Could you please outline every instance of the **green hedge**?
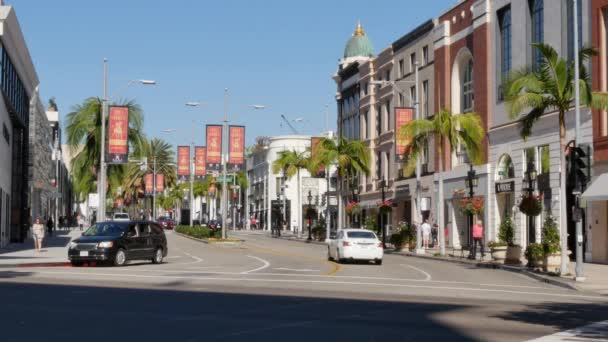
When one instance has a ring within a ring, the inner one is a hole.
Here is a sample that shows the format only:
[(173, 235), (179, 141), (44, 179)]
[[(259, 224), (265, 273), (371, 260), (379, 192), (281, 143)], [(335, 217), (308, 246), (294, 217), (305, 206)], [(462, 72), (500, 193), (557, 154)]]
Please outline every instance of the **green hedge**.
[(215, 237), (219, 233), (214, 233), (211, 229), (205, 226), (195, 226), (191, 227), (187, 225), (178, 225), (175, 229), (176, 232), (196, 238), (202, 239)]

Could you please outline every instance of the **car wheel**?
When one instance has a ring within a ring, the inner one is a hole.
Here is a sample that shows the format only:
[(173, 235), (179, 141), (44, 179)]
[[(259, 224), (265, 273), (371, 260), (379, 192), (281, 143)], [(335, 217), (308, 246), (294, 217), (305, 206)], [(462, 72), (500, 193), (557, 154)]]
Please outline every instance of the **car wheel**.
[(79, 261), (71, 261), (71, 265), (74, 267), (79, 267), (83, 266), (83, 262)]
[(117, 266), (123, 266), (126, 264), (127, 260), (127, 254), (125, 250), (121, 248), (117, 250), (114, 260), (114, 265)]
[(375, 262), (376, 265), (382, 265), (382, 259), (376, 259)]
[(163, 255), (163, 249), (161, 248), (157, 248), (152, 259), (152, 263), (155, 264), (161, 264), (163, 261), (164, 256)]

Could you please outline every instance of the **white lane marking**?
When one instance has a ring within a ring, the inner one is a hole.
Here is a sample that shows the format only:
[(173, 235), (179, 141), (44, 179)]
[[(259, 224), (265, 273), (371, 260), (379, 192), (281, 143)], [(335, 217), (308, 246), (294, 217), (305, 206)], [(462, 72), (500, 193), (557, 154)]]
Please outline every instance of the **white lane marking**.
[(320, 270), (310, 269), (302, 269), (284, 268), (274, 268), (274, 270), (294, 271), (295, 272), (317, 272)]
[(430, 281), (431, 279), (431, 275), (423, 270), (419, 268), (406, 264), (400, 264), (400, 266), (408, 267), (413, 269), (425, 275), (425, 279), (422, 281)]
[(254, 269), (246, 271), (241, 272), (241, 274), (247, 274), (261, 270), (266, 268), (270, 266), (270, 264), (269, 262), (265, 260), (255, 256), (247, 255), (247, 257), (255, 259), (263, 263), (264, 265)]
[(183, 253), (189, 257), (193, 259), (194, 259), (194, 261), (185, 263), (181, 263), (178, 265), (190, 265), (199, 263), (203, 262), (203, 259), (188, 253), (182, 250), (179, 250)]
[(538, 338), (539, 339), (530, 340), (530, 342), (542, 342), (587, 341), (608, 341), (608, 321), (604, 321), (595, 323), (585, 326)]
[[(309, 280), (281, 279), (234, 277), (200, 277), (192, 276), (188, 277), (176, 275), (177, 276), (165, 275), (148, 275), (101, 273), (93, 273), (71, 272), (61, 271), (57, 272), (45, 271), (39, 271), (38, 274), (57, 274), (80, 277), (84, 274), (90, 276), (113, 277), (121, 277), (123, 280), (125, 277), (140, 278), (163, 278), (206, 281), (227, 281), (242, 282), (297, 283), (308, 284), (313, 283), (335, 285), (355, 285), (372, 286), (427, 289), (448, 290), (478, 292), (502, 293), (552, 297), (591, 299), (604, 303), (608, 302), (606, 297), (599, 296), (553, 293), (520, 291), (497, 289), (470, 288), (462, 287), (420, 285), (398, 284), (371, 282), (333, 281), (329, 280)], [(21, 273), (32, 272), (30, 271), (15, 271)]]

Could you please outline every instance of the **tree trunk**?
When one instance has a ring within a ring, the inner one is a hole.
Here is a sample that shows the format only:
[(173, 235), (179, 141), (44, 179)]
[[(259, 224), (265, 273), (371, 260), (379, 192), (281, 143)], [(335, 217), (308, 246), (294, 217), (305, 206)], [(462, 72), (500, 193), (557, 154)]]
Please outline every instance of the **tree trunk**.
[(567, 222), (566, 189), (567, 172), (565, 156), (566, 136), (566, 132), (564, 112), (560, 112), (560, 161), (561, 165), (560, 176), (560, 194), (559, 198), (560, 202), (560, 230), (561, 260), (560, 272), (562, 276), (568, 273), (568, 267), (569, 263), (567, 237), (568, 237), (567, 226)]
[(298, 217), (298, 233), (297, 231), (298, 238), (300, 238), (302, 234), (302, 228), (303, 230), (302, 221), (302, 208), (301, 197), (302, 199), (301, 192), (301, 185), (300, 170), (298, 167), (297, 172), (297, 179), (298, 207), (297, 213)]
[(444, 170), (443, 161), (444, 157), (442, 153), (444, 141), (442, 136), (440, 136), (440, 146), (441, 150), (439, 154), (438, 169), (439, 170), (438, 177), (438, 192), (437, 194), (438, 198), (436, 199), (437, 205), (438, 232), (440, 247), (440, 252), (441, 256), (445, 256), (445, 229), (444, 214), (443, 175), (443, 168)]

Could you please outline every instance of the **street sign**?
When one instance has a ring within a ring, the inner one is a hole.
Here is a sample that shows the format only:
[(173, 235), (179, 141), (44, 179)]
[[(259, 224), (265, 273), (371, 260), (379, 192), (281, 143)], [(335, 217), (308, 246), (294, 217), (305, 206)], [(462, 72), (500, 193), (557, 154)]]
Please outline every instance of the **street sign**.
[[(227, 178), (226, 176), (226, 182), (232, 182), (232, 177), (228, 176)], [(217, 180), (217, 182), (223, 182), (223, 177), (218, 177)]]

